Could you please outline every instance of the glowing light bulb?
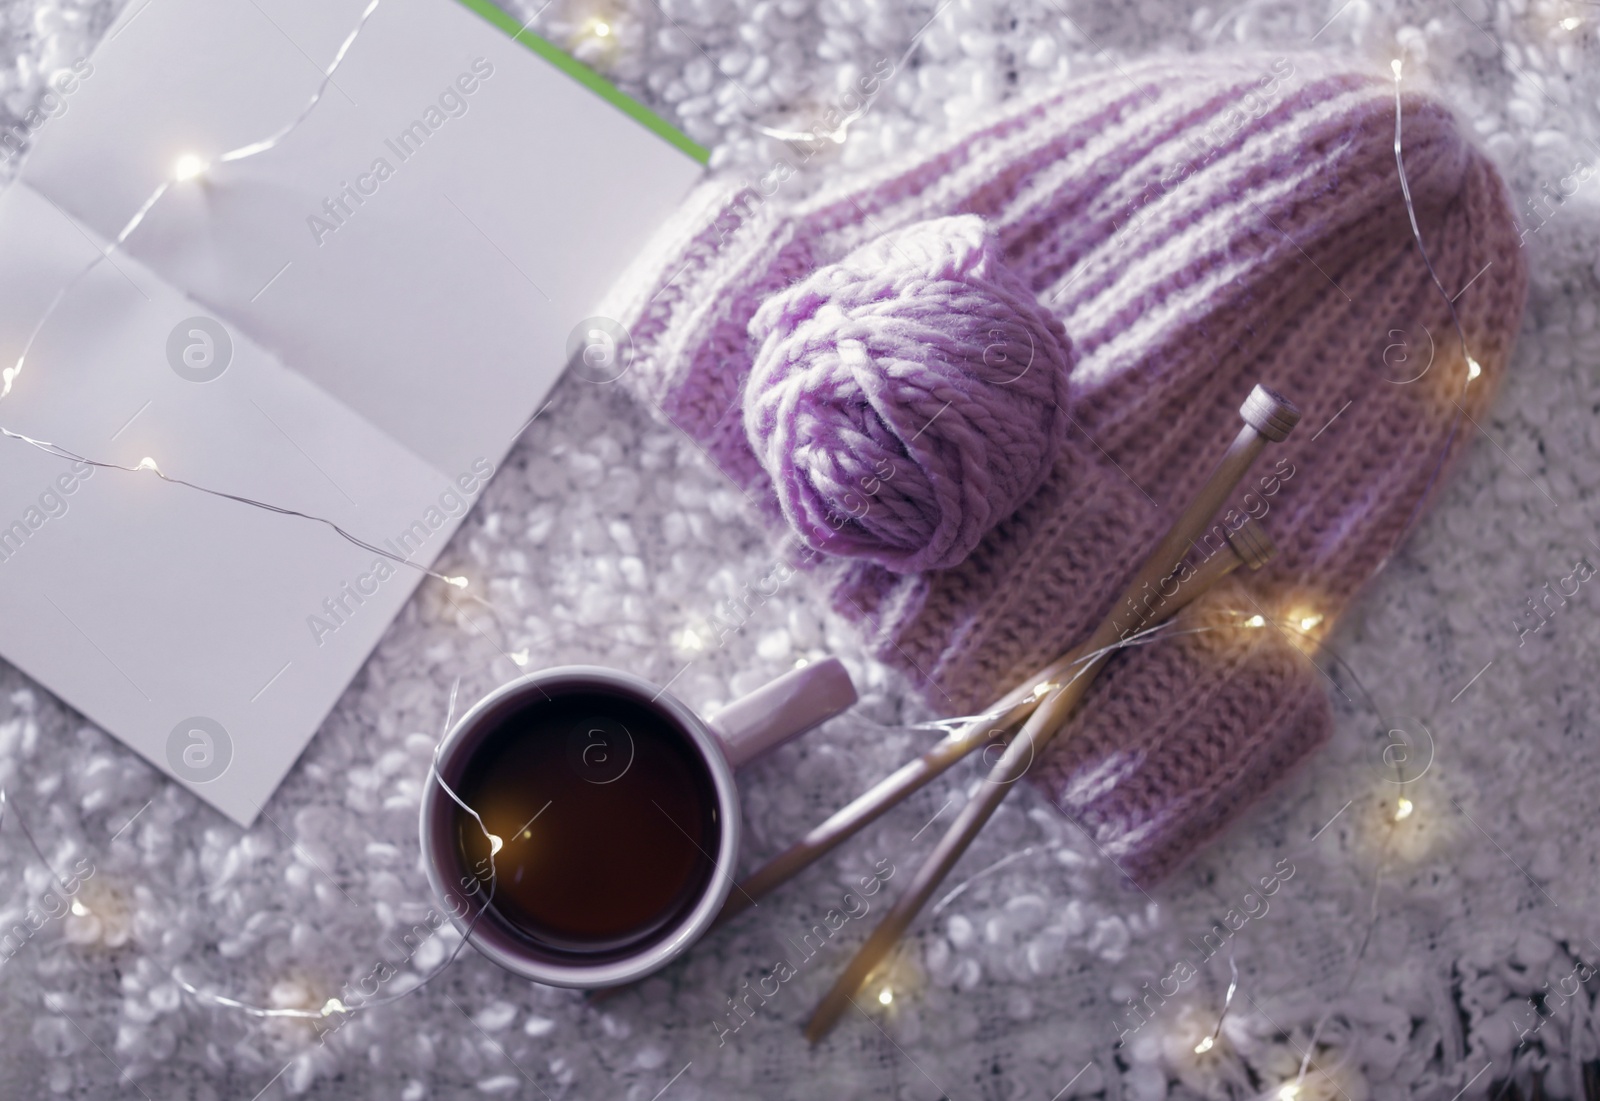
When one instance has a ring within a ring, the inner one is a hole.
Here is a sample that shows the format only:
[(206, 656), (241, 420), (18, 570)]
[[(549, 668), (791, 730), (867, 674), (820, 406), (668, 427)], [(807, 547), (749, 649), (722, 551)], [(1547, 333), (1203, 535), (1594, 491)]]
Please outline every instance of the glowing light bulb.
[(1250, 628), (1260, 628), (1264, 626), (1266, 622), (1263, 616), (1258, 614), (1250, 616), (1243, 625)]
[(893, 1001), (893, 993), (891, 989), (886, 986), (878, 993), (878, 1000), (881, 1005), (886, 1006), (890, 1005)]
[(468, 586), (469, 582), (465, 576), (449, 576), (444, 578), (445, 583), (457, 588), (465, 590)]
[(156, 462), (152, 457), (147, 456), (142, 458), (136, 466), (136, 470), (143, 471), (148, 470), (160, 474), (159, 468)]
[(500, 836), (490, 833), (489, 832), (488, 837), (490, 844), (490, 855), (492, 856), (498, 853), (503, 847), (504, 842)]
[(1296, 1083), (1291, 1082), (1285, 1085), (1279, 1090), (1278, 1095), (1280, 1101), (1295, 1101), (1295, 1098), (1299, 1095), (1301, 1087)]
[(705, 643), (697, 632), (692, 628), (685, 628), (680, 633), (677, 640), (679, 648), (690, 653), (697, 653), (705, 649)]
[(508, 655), (512, 661), (519, 667), (526, 667), (530, 659), (529, 651), (525, 648), (512, 652)]
[(1318, 613), (1313, 613), (1300, 617), (1298, 621), (1299, 627), (1302, 632), (1308, 632), (1322, 623), (1324, 618), (1322, 614)]
[(1195, 1054), (1202, 1055), (1210, 1051), (1214, 1046), (1214, 1039), (1210, 1036), (1206, 1036), (1194, 1049)]
[(1397, 82), (1401, 79), (1402, 71), (1402, 60), (1397, 58), (1391, 61), (1391, 69)]
[(611, 28), (609, 24), (602, 20), (596, 20), (592, 25), (591, 31), (594, 36), (600, 38), (607, 38), (611, 33)]
[(330, 998), (321, 1008), (320, 1012), (321, 1016), (326, 1017), (336, 1013), (348, 1012), (348, 1010), (338, 998)]
[(1039, 684), (1034, 688), (1032, 695), (1035, 700), (1041, 699), (1057, 686), (1052, 682), (1047, 681)]
[(91, 911), (80, 901), (75, 899), (71, 904), (70, 909), (71, 913), (81, 917), (90, 915)]
[(1468, 382), (1472, 381), (1478, 378), (1482, 374), (1482, 370), (1481, 366), (1475, 358), (1468, 354), (1466, 362), (1468, 369)]
[(175, 181), (185, 182), (193, 179), (203, 174), (208, 167), (207, 163), (197, 155), (189, 153), (179, 157), (174, 166), (173, 173)]
[(1569, 31), (1575, 30), (1582, 22), (1581, 18), (1569, 16), (1560, 20), (1558, 25), (1563, 29)]
[(1397, 822), (1405, 819), (1413, 813), (1414, 809), (1414, 805), (1412, 801), (1402, 796), (1398, 801), (1394, 818)]

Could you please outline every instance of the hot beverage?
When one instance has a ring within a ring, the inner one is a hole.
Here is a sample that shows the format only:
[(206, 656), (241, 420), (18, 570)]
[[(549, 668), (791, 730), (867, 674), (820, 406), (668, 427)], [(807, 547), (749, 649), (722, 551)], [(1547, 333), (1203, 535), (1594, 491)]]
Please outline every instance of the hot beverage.
[(627, 672), (592, 666), (564, 666), (526, 674), (494, 690), (463, 714), (447, 732), (434, 757), (439, 780), (424, 786), (419, 811), (422, 858), (432, 889), (479, 952), (516, 974), (538, 982), (582, 990), (612, 987), (642, 978), (678, 956), (711, 927), (732, 888), (742, 826), (733, 770), (852, 705), (857, 698), (848, 674), (836, 659), (807, 663), (702, 718), (663, 688)]
[(671, 932), (703, 896), (715, 871), (721, 831), (716, 782), (695, 744), (663, 709), (608, 685), (579, 683), (555, 687), (540, 696), (513, 697), (483, 719), (477, 744), (455, 788), (500, 843), (493, 853), (494, 882), (489, 881), (492, 843), (472, 817), (455, 807), (452, 835), (473, 913), (493, 890), (486, 921), (493, 918), (546, 956), (586, 959), (632, 953)]

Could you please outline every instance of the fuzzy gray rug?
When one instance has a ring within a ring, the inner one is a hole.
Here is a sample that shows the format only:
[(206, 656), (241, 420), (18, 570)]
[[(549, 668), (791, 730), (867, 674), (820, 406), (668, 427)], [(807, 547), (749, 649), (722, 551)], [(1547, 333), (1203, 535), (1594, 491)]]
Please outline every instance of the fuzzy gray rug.
[[(752, 770), (744, 786), (750, 861), (774, 851), (931, 737), (899, 726), (914, 714), (903, 687), (874, 670), (799, 585), (783, 588), (718, 648), (721, 603), (772, 571), (772, 555), (740, 517), (741, 499), (689, 448), (613, 390), (567, 379), (444, 556), (484, 580), (502, 614), (464, 619), (425, 584), (250, 832), (240, 832), (8, 666), (0, 670), (0, 782), (58, 874), (77, 877), (73, 908), (9, 819), (0, 835), (0, 935), (13, 935), (0, 952), (0, 1097), (323, 1098), (867, 1098), (1269, 1097), (1276, 1100), (1488, 1097), (1510, 1079), (1558, 1097), (1582, 1096), (1583, 1065), (1600, 1057), (1592, 966), (1600, 960), (1597, 603), (1587, 586), (1521, 646), (1515, 625), (1526, 601), (1600, 551), (1594, 496), (1600, 473), (1598, 6), (1582, 0), (1260, 0), (1218, 8), (1184, 0), (873, 5), (857, 0), (536, 0), (519, 13), (715, 149), (714, 167), (755, 178), (793, 152), (757, 129), (803, 129), (878, 58), (900, 58), (924, 23), (920, 48), (838, 146), (801, 168), (795, 186), (878, 160), (997, 100), (1122, 59), (1249, 46), (1347, 51), (1382, 64), (1404, 47), (1411, 73), (1447, 97), (1523, 199), (1535, 284), (1526, 327), (1505, 391), (1438, 506), (1330, 642), (1382, 708), (1408, 730), (1423, 777), (1400, 791), (1387, 781), (1385, 727), (1366, 706), (1344, 706), (1334, 744), (1153, 898), (1128, 891), (1077, 831), (1026, 790), (1008, 800), (950, 882), (960, 892), (920, 922), (892, 997), (809, 1050), (796, 1028), (866, 930), (852, 922), (748, 1021), (729, 1004), (878, 860), (910, 871), (938, 831), (917, 831), (977, 778), (960, 768), (663, 975), (602, 1007), (512, 978), (467, 949), (440, 978), (395, 1003), (330, 1023), (254, 1016), (178, 985), (257, 1006), (314, 1009), (387, 961), (398, 993), (447, 960), (459, 939), (446, 929), (401, 962), (394, 945), (433, 905), (416, 859), (416, 806), (452, 680), (469, 700), (518, 672), (502, 655), (526, 653), (529, 666), (579, 661), (618, 665), (663, 682), (695, 657), (673, 691), (706, 707), (828, 651), (852, 663), (865, 705)], [(118, 5), (100, 0), (6, 0), (0, 7), (0, 123), (10, 127), (36, 105), (44, 77), (90, 50)], [(1293, 874), (1180, 991), (1133, 1029), (1126, 1005), (1169, 974), (1255, 883), (1287, 863)], [(1240, 985), (1214, 1039), (1228, 989), (1232, 956)]]

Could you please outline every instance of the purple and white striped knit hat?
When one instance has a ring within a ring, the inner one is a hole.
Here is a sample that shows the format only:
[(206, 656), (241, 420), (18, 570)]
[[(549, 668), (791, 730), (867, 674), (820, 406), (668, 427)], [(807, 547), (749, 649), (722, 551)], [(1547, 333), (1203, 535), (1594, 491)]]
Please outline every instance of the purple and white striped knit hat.
[[(1233, 507), (1262, 516), (1281, 553), (1264, 571), (1227, 581), (1192, 611), (1213, 622), (1322, 616), (1311, 635), (1322, 635), (1404, 537), (1445, 453), (1461, 449), (1457, 405), (1480, 419), (1508, 361), (1526, 297), (1526, 270), (1501, 179), (1435, 99), (1404, 94), (1405, 162), (1423, 242), (1462, 319), (1475, 377), (1411, 234), (1395, 162), (1393, 81), (1319, 56), (1166, 59), (1082, 79), (1003, 111), (880, 170), (794, 202), (716, 178), (702, 186), (615, 292), (607, 311), (630, 331), (635, 357), (622, 382), (695, 441), (756, 503), (764, 522), (886, 663), (906, 673), (942, 711), (972, 713), (1085, 636), (1238, 429), (1237, 406), (1258, 380), (1294, 399), (1311, 428), (1269, 454)], [(1323, 679), (1288, 633), (1228, 630), (1187, 636), (1118, 654), (1034, 774), (1053, 799), (1136, 881), (1158, 879), (1326, 739), (1332, 728)]]

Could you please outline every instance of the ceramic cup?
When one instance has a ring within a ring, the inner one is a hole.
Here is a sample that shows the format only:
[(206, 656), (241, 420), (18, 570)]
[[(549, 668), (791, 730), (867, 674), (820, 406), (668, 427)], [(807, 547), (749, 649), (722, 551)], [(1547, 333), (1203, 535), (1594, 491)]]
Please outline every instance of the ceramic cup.
[(648, 708), (688, 748), (694, 761), (704, 768), (715, 796), (714, 870), (699, 893), (668, 925), (638, 943), (587, 961), (544, 950), (484, 902), (455, 841), (459, 809), (449, 792), (429, 778), (420, 807), (420, 839), (424, 864), (434, 893), (448, 902), (450, 915), (479, 951), (514, 974), (546, 984), (591, 990), (631, 982), (654, 972), (683, 952), (711, 926), (733, 885), (742, 819), (733, 771), (853, 705), (858, 696), (845, 668), (831, 658), (796, 669), (704, 719), (664, 689), (629, 673), (592, 666), (557, 667), (523, 677), (492, 692), (461, 717), (445, 737), (435, 761), (440, 780), (456, 791), (474, 756), (508, 716), (533, 703), (577, 691), (612, 695), (631, 706)]

